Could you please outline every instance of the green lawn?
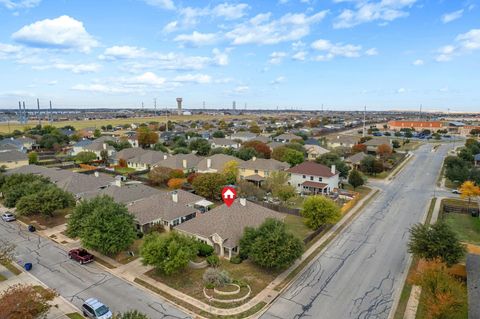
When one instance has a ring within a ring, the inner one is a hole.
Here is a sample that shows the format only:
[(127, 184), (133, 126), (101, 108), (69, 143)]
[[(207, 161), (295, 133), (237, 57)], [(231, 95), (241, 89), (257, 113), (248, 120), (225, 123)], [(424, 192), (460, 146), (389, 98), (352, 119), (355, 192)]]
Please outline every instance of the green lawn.
[(313, 231), (305, 225), (304, 218), (299, 216), (291, 215), (287, 214), (285, 220), (286, 227), (288, 231), (295, 235), (298, 238), (302, 240), (312, 233)]
[(128, 174), (136, 171), (135, 170), (134, 168), (124, 167), (117, 167), (116, 169), (115, 167), (115, 172), (119, 173), (120, 174)]
[(476, 245), (480, 245), (480, 218), (471, 216), (467, 214), (462, 214), (450, 213), (445, 215), (444, 220), (455, 232), (461, 241), (469, 243)]
[(7, 280), (7, 278), (1, 274), (0, 275), (0, 282)]
[(83, 319), (84, 317), (78, 313), (68, 313), (70, 314), (66, 314), (67, 317), (71, 319)]

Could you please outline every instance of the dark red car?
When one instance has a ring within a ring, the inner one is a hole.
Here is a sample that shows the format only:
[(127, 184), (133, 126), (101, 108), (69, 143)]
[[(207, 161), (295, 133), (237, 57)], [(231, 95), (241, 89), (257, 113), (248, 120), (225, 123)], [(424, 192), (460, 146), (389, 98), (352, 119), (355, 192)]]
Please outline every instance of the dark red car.
[(68, 252), (68, 255), (70, 259), (73, 259), (77, 261), (81, 264), (85, 264), (93, 261), (94, 257), (92, 254), (88, 253), (88, 251), (84, 249), (80, 248), (78, 249), (73, 249)]

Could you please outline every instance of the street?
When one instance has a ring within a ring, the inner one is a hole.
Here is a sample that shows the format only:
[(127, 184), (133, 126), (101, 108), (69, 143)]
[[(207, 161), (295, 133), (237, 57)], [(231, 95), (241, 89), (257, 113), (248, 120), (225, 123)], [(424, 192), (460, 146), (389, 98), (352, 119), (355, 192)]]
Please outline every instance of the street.
[(437, 151), (432, 152), (432, 145), (424, 145), (415, 152), (415, 156), (391, 182), (383, 184), (383, 191), (374, 201), (370, 203), (356, 220), (335, 238), (323, 253), (319, 255), (311, 266), (304, 270), (301, 276), (278, 298), (261, 318), (265, 319), (276, 318), (292, 318), (345, 319), (388, 318), (395, 297), (399, 294), (407, 267), (408, 256), (407, 252), (408, 230), (412, 225), (422, 220), (430, 202), (443, 159), (450, 146), (443, 145)]
[(138, 288), (127, 282), (112, 275), (95, 264), (81, 265), (67, 257), (67, 253), (50, 240), (28, 232), (16, 223), (6, 223), (0, 220), (0, 238), (14, 243), (17, 247), (15, 259), (21, 264), (25, 262), (33, 262), (33, 268), (30, 273), (50, 287), (54, 289), (62, 296), (80, 308), (84, 300), (93, 297), (97, 298), (109, 306), (112, 312), (121, 312), (132, 309), (136, 309), (146, 314), (152, 319), (161, 318), (169, 319), (178, 318), (190, 318), (189, 316), (166, 302), (158, 296)]

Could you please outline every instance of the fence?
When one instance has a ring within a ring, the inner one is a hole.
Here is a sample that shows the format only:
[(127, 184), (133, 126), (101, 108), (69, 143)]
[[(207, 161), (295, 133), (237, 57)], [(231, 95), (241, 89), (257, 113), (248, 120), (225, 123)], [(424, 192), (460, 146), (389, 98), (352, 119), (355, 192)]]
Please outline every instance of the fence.
[(323, 226), (322, 226), (318, 229), (313, 232), (303, 239), (304, 244), (306, 244), (312, 240), (318, 235), (325, 230), (325, 229), (330, 226), (325, 225)]
[(300, 209), (296, 208), (291, 208), (279, 205), (279, 204), (270, 203), (261, 201), (255, 201), (255, 203), (262, 206), (270, 209), (275, 211), (283, 213), (297, 216), (301, 216), (300, 211)]
[[(471, 207), (465, 207), (453, 205), (445, 204), (443, 204), (443, 207), (442, 212), (445, 213), (452, 213), (465, 214), (469, 214), (473, 216), (479, 216), (480, 210), (479, 208)], [(474, 207), (476, 203), (473, 203)]]

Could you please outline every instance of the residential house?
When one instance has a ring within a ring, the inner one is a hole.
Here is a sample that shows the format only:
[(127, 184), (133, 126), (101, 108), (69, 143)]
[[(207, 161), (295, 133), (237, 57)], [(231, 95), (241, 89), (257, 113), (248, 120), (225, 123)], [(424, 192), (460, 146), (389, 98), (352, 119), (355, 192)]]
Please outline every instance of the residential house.
[(267, 136), (260, 135), (251, 140), (253, 141), (257, 141), (267, 144), (272, 140)]
[(168, 158), (167, 154), (160, 151), (146, 150), (135, 156), (128, 159), (127, 162), (128, 167), (133, 168), (138, 171), (148, 170), (159, 162), (164, 160)]
[(25, 150), (29, 151), (33, 149), (36, 144), (36, 140), (29, 137), (23, 136), (15, 139), (15, 141), (21, 145), (23, 150)]
[(324, 165), (310, 161), (306, 161), (287, 170), (290, 175), (289, 180), (289, 184), (294, 186), (299, 193), (322, 194), (328, 194), (330, 193), (339, 186), (339, 177), (340, 173), (336, 171), (335, 164), (330, 168)]
[(480, 167), (480, 153), (475, 155), (474, 156), (474, 164), (476, 167)]
[(238, 142), (234, 140), (225, 138), (212, 138), (212, 140), (210, 142), (212, 148), (230, 148), (237, 149), (241, 147), (241, 144)]
[(330, 151), (318, 145), (310, 144), (305, 144), (304, 146), (305, 152), (306, 150), (308, 160), (314, 160), (320, 156), (324, 154), (329, 153)]
[(193, 171), (198, 164), (202, 159), (202, 158), (191, 153), (189, 154), (179, 154), (173, 155), (156, 163), (153, 167), (167, 167), (173, 169), (179, 169), (187, 173)]
[(377, 151), (378, 146), (383, 145), (387, 145), (391, 147), (392, 140), (387, 137), (380, 137), (376, 138), (373, 138), (363, 143), (366, 147), (367, 154), (368, 153), (376, 153)]
[(275, 137), (273, 137), (273, 141), (283, 143), (289, 143), (293, 141), (294, 140), (298, 140), (303, 138), (299, 136), (294, 134), (288, 133), (283, 133), (285, 134), (281, 134)]
[(112, 159), (114, 164), (118, 165), (121, 158), (127, 162), (131, 159), (147, 152), (145, 149), (137, 147), (133, 147), (131, 148), (127, 148), (115, 153)]
[(238, 140), (242, 142), (246, 142), (254, 139), (257, 138), (257, 134), (245, 131), (241, 131), (233, 134), (228, 137), (229, 139), (234, 140)]
[(147, 186), (138, 182), (125, 182), (118, 178), (116, 178), (113, 184), (107, 186), (99, 190), (95, 190), (81, 194), (81, 199), (90, 199), (100, 195), (104, 195), (112, 197), (116, 202), (126, 204), (136, 201), (158, 194), (161, 191), (152, 187)]
[(32, 149), (35, 144), (35, 140), (32, 139), (27, 137), (16, 138), (10, 137), (12, 138), (8, 138), (0, 140), (0, 146), (10, 145), (12, 149), (14, 148), (22, 152), (26, 152)]
[(107, 156), (108, 158), (112, 157), (115, 152), (115, 148), (105, 142), (101, 141), (97, 142), (98, 141), (94, 141), (84, 147), (83, 146), (83, 151), (90, 152), (92, 152), (96, 154), (98, 160), (102, 159), (102, 152), (106, 151), (107, 152)]
[(241, 198), (235, 200), (233, 204), (229, 207), (222, 205), (215, 208), (198, 218), (191, 219), (175, 228), (177, 231), (186, 235), (193, 236), (200, 241), (214, 247), (216, 254), (222, 257), (229, 259), (233, 256), (239, 254), (239, 242), (242, 237), (246, 227), (259, 227), (267, 218), (275, 218), (281, 220), (285, 219), (285, 215), (269, 209)]
[(2, 149), (0, 151), (0, 167), (3, 167), (7, 169), (12, 169), (28, 165), (28, 162), (29, 163), (27, 154), (16, 149), (8, 149), (12, 147), (12, 146), (7, 145), (3, 145)]
[(79, 153), (85, 151), (85, 147), (86, 147), (92, 143), (94, 141), (87, 139), (83, 139), (74, 144), (72, 148), (71, 153), (72, 156), (76, 156)]
[(338, 135), (330, 139), (329, 137), (327, 140), (327, 147), (331, 148), (344, 147), (350, 148), (357, 144), (359, 140), (358, 139), (358, 138), (354, 136), (342, 135)]
[(272, 159), (263, 159), (254, 157), (251, 160), (240, 163), (239, 168), (239, 173), (240, 179), (247, 180), (259, 185), (269, 177), (272, 172), (282, 171), (289, 168), (289, 164)]
[(357, 169), (360, 167), (361, 162), (364, 158), (368, 156), (368, 155), (362, 152), (360, 152), (346, 158), (345, 161), (345, 163), (352, 167), (352, 168)]
[(168, 231), (177, 226), (191, 219), (195, 218), (197, 214), (203, 211), (213, 203), (206, 201), (203, 197), (181, 190), (177, 190), (172, 192), (159, 191), (157, 194), (135, 201), (127, 205), (128, 210), (134, 217), (139, 231), (144, 232), (156, 225), (162, 225)]
[(221, 173), (225, 166), (225, 164), (231, 161), (235, 161), (239, 164), (244, 161), (236, 157), (224, 154), (216, 154), (211, 156), (204, 158), (199, 162), (195, 168), (195, 171), (199, 173)]
[(273, 142), (270, 142), (267, 144), (272, 151), (276, 148), (279, 147), (284, 146), (284, 143), (272, 141)]

